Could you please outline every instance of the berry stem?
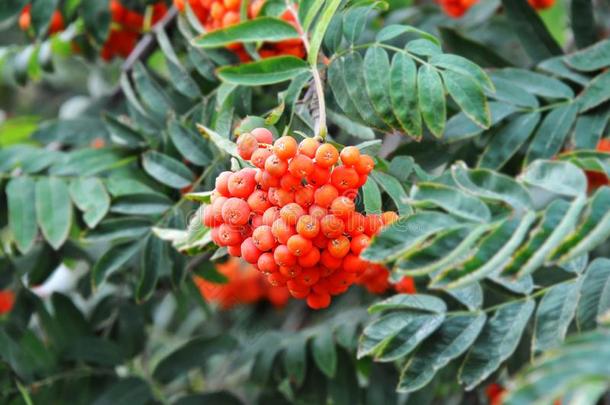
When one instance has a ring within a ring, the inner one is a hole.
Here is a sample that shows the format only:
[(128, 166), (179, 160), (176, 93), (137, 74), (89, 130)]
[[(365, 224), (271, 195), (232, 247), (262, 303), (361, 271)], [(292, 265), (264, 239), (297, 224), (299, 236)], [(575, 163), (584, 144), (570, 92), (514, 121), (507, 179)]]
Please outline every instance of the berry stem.
[[(327, 132), (326, 115), (326, 110), (323, 83), (316, 63), (311, 66), (314, 88), (317, 96), (319, 115), (316, 124), (316, 134), (324, 140), (326, 139)], [(299, 19), (297, 10), (294, 7), (290, 0), (286, 0), (286, 5), (287, 9), (293, 16), (295, 21), (296, 27), (308, 55), (310, 52), (310, 44), (307, 32), (304, 31)]]

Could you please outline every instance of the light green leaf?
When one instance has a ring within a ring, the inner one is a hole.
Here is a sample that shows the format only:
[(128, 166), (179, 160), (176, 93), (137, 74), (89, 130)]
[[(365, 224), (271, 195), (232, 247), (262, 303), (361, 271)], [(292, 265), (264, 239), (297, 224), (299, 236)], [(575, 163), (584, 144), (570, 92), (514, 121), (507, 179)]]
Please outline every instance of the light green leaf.
[(341, 4), (341, 0), (330, 0), (325, 2), (325, 6), (322, 10), (318, 19), (318, 21), (312, 31), (313, 33), (310, 40), (310, 47), (307, 60), (310, 66), (315, 68), (318, 63), (318, 56), (323, 39), (335, 13)]
[(412, 209), (407, 203), (408, 195), (400, 183), (395, 177), (379, 171), (372, 171), (371, 176), (378, 184), (392, 199), (398, 209), (400, 215), (407, 215), (412, 213)]
[[(467, 117), (463, 112), (454, 115), (448, 120), (443, 138), (447, 143), (455, 142), (480, 135), (485, 130)], [(491, 125), (493, 126), (516, 112), (518, 108), (514, 105), (501, 102), (492, 101), (488, 103), (491, 117)]]
[(83, 213), (83, 219), (89, 228), (95, 228), (104, 217), (108, 211), (110, 206), (110, 198), (101, 180), (97, 178), (78, 178), (70, 182), (69, 192), (74, 203)]
[(372, 314), (384, 311), (395, 310), (411, 310), (416, 312), (429, 313), (443, 313), (447, 311), (447, 307), (444, 301), (432, 295), (418, 294), (398, 294), (379, 302), (375, 303), (368, 308), (368, 312)]
[(585, 112), (592, 109), (609, 100), (610, 98), (610, 92), (607, 91), (610, 86), (610, 72), (605, 71), (590, 81), (583, 91), (579, 98), (580, 104), (580, 113)]
[(571, 67), (579, 71), (588, 72), (596, 71), (605, 67), (610, 66), (610, 40), (606, 39), (595, 44), (589, 47), (574, 53), (564, 58), (565, 63)]
[(470, 78), (477, 83), (479, 88), (480, 87), (492, 92), (496, 91), (494, 85), (483, 69), (476, 64), (461, 56), (450, 54), (440, 54), (432, 56), (430, 59), (430, 63), (435, 66), (439, 67), (451, 72), (466, 76)]
[(306, 62), (293, 56), (278, 56), (236, 66), (226, 66), (221, 68), (217, 71), (219, 78), (225, 82), (246, 86), (258, 86), (274, 84), (290, 80), (307, 70), (307, 66)]
[(206, 33), (193, 39), (192, 44), (197, 47), (208, 48), (212, 48), (223, 47), (229, 44), (238, 42), (245, 43), (268, 42), (278, 42), (287, 39), (298, 38), (298, 33), (294, 27), (289, 23), (281, 19), (270, 17), (259, 17), (251, 20), (247, 20), (231, 26)]
[(222, 136), (211, 129), (197, 123), (197, 128), (203, 137), (207, 138), (212, 141), (217, 148), (222, 151), (236, 158), (240, 158), (237, 149), (237, 145), (233, 142), (225, 137)]
[(552, 77), (524, 69), (509, 68), (493, 71), (493, 77), (498, 77), (510, 82), (526, 91), (543, 97), (559, 99), (570, 99), (574, 97), (574, 93), (572, 89), (562, 82)]
[(413, 33), (417, 34), (423, 38), (435, 44), (440, 46), (440, 41), (434, 36), (426, 32), (412, 26), (396, 24), (391, 24), (393, 25), (388, 25), (381, 29), (376, 36), (376, 42), (383, 42), (388, 41), (406, 33)]
[(379, 189), (377, 185), (373, 179), (369, 178), (362, 188), (364, 206), (367, 214), (381, 213), (382, 207), (381, 194)]
[(603, 258), (597, 258), (589, 266), (585, 274), (581, 290), (581, 296), (577, 310), (577, 322), (578, 328), (582, 331), (595, 328), (597, 324), (598, 317), (610, 309), (610, 260)]
[(471, 221), (487, 223), (491, 218), (491, 213), (488, 207), (479, 199), (459, 189), (441, 184), (421, 182), (414, 185), (411, 191), (411, 197), (414, 201), (414, 205), (424, 207), (431, 205), (440, 207), (449, 213)]
[(442, 77), (446, 88), (448, 92), (464, 113), (474, 122), (487, 129), (491, 124), (491, 117), (489, 108), (487, 104), (486, 98), (481, 88), (469, 76), (465, 76), (448, 70), (442, 73)]
[(562, 161), (555, 161), (537, 160), (528, 166), (524, 172), (519, 176), (519, 180), (530, 185), (542, 188), (549, 192), (563, 196), (572, 197), (576, 197), (584, 195), (587, 189), (587, 180), (585, 175), (582, 170), (570, 162)]
[(390, 93), (390, 64), (388, 55), (386, 51), (380, 47), (374, 46), (367, 49), (365, 56), (363, 66), (363, 70), (367, 93), (376, 112), (389, 126), (394, 127), (399, 126), (393, 114)]
[(72, 223), (72, 207), (68, 187), (64, 181), (55, 177), (44, 177), (36, 181), (36, 217), (42, 233), (51, 246), (56, 250), (61, 247), (68, 237), (70, 228)]

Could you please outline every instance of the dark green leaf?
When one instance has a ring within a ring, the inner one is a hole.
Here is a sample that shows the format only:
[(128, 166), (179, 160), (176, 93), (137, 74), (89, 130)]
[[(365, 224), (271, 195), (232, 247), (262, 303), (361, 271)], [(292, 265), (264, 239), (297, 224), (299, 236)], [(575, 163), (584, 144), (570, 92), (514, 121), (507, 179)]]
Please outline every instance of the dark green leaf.
[(400, 215), (409, 215), (413, 210), (407, 203), (407, 194), (400, 182), (394, 177), (385, 173), (377, 171), (373, 171), (370, 175), (387, 194), (388, 194), (395, 204), (398, 210)]
[(574, 93), (572, 89), (562, 82), (546, 75), (523, 69), (509, 68), (493, 71), (493, 77), (498, 77), (511, 82), (526, 91), (544, 97), (562, 99), (570, 99), (574, 97)]
[(140, 272), (140, 277), (136, 293), (136, 299), (141, 302), (150, 298), (156, 286), (158, 278), (172, 266), (167, 243), (152, 234), (148, 239), (144, 248), (142, 251)]
[(89, 228), (94, 228), (104, 217), (108, 211), (110, 206), (110, 198), (101, 180), (97, 178), (80, 178), (73, 180), (70, 184), (69, 191), (74, 203), (83, 213), (83, 219)]
[(420, 112), (418, 108), (417, 89), (417, 68), (412, 59), (403, 53), (397, 52), (393, 56), (390, 74), (390, 79), (389, 94), (393, 110), (396, 118), (400, 123), (402, 127), (407, 134), (416, 138), (421, 138), (422, 134), (422, 121)]
[(44, 177), (36, 181), (36, 217), (41, 230), (45, 238), (55, 250), (59, 249), (67, 239), (72, 222), (72, 207), (68, 187), (64, 181), (58, 178), (52, 177)]
[(116, 245), (112, 247), (102, 255), (100, 259), (95, 264), (91, 272), (92, 284), (94, 288), (99, 287), (109, 275), (123, 268), (138, 251), (141, 246), (138, 242), (129, 242)]
[(414, 312), (431, 313), (443, 313), (447, 311), (447, 307), (444, 301), (432, 295), (418, 294), (398, 294), (370, 306), (368, 312), (371, 314), (384, 311), (397, 310), (409, 310)]
[(110, 4), (109, 0), (82, 0), (80, 6), (86, 31), (88, 34), (92, 35), (95, 40), (98, 44), (103, 44), (107, 37), (111, 19), (110, 8)]
[(474, 122), (487, 129), (491, 124), (491, 117), (489, 108), (487, 104), (486, 98), (482, 90), (473, 79), (467, 76), (447, 70), (442, 73), (443, 80), (448, 92), (464, 113)]
[(337, 354), (332, 329), (326, 328), (315, 336), (312, 341), (312, 353), (314, 361), (319, 369), (328, 377), (331, 378), (335, 375), (337, 367)]
[(154, 215), (161, 214), (168, 210), (172, 205), (172, 200), (162, 194), (155, 193), (134, 194), (118, 198), (113, 203), (110, 210), (111, 212), (115, 213), (131, 215)]
[(389, 125), (393, 127), (399, 126), (392, 112), (392, 107), (390, 95), (390, 65), (388, 56), (386, 51), (380, 47), (375, 46), (369, 48), (366, 52), (363, 65), (365, 82), (368, 95), (377, 114)]
[(381, 193), (375, 181), (371, 178), (369, 178), (362, 188), (364, 206), (367, 214), (377, 214), (381, 213), (382, 209)]
[(111, 384), (108, 389), (104, 390), (101, 395), (97, 397), (93, 405), (127, 405), (140, 403), (143, 404), (148, 402), (153, 399), (153, 395), (149, 386), (145, 381), (137, 377), (127, 377)]
[(580, 330), (592, 329), (596, 327), (598, 317), (602, 315), (610, 309), (610, 260), (603, 258), (598, 258), (591, 263), (586, 272), (581, 290), (581, 295), (577, 310), (577, 323)]
[(566, 64), (579, 71), (588, 72), (595, 71), (610, 66), (610, 40), (608, 39), (598, 42), (591, 46), (565, 57)]
[(193, 182), (194, 178), (193, 173), (181, 162), (167, 155), (154, 151), (149, 151), (142, 156), (142, 164), (144, 169), (149, 175), (161, 183), (176, 189), (180, 189), (188, 186)]
[(485, 223), (490, 221), (491, 217), (491, 213), (488, 207), (479, 199), (459, 189), (441, 184), (421, 182), (413, 186), (411, 193), (411, 197), (414, 201), (414, 205), (425, 207), (429, 205), (440, 207), (449, 213), (471, 221), (481, 222)]
[(173, 143), (181, 154), (190, 161), (200, 166), (208, 165), (211, 160), (210, 152), (203, 137), (195, 131), (185, 127), (177, 121), (170, 121), (168, 125), (168, 131)]
[(583, 48), (592, 45), (597, 41), (598, 37), (596, 30), (596, 24), (594, 14), (594, 6), (592, 0), (572, 0), (570, 4), (571, 6), (571, 20), (572, 30), (574, 34), (574, 39), (578, 48)]
[(226, 82), (247, 86), (258, 86), (278, 83), (292, 79), (307, 70), (307, 64), (301, 59), (291, 56), (278, 56), (236, 66), (231, 66), (223, 67), (218, 70), (218, 75), (220, 79)]
[(478, 87), (483, 88), (492, 92), (495, 90), (494, 85), (483, 69), (469, 60), (459, 55), (447, 54), (438, 54), (430, 58), (430, 63), (435, 66), (468, 77), (472, 80), (477, 83)]
[(525, 162), (527, 164), (537, 159), (552, 158), (560, 151), (574, 124), (578, 113), (578, 106), (575, 102), (552, 110), (543, 120), (534, 137), (528, 149)]
[(585, 88), (580, 96), (580, 112), (585, 112), (609, 100), (610, 96), (608, 89), (610, 85), (610, 72), (606, 71), (594, 78)]
[(8, 203), (8, 216), (9, 226), (18, 249), (23, 253), (27, 253), (33, 246), (37, 233), (37, 228), (35, 202), (35, 197), (36, 183), (32, 178), (22, 176), (11, 179), (6, 187), (6, 191)]
[(229, 44), (238, 42), (247, 43), (254, 43), (263, 41), (268, 42), (275, 42), (298, 37), (298, 33), (294, 27), (289, 23), (281, 19), (269, 17), (260, 17), (254, 19), (245, 21), (228, 27), (212, 31), (202, 35), (192, 40), (192, 44), (197, 47), (208, 48), (224, 47)]
[(419, 68), (417, 79), (417, 91), (419, 102), (419, 109), (428, 128), (435, 136), (440, 137), (444, 130), (446, 118), (446, 111), (444, 87), (439, 73), (430, 66), (424, 66)]

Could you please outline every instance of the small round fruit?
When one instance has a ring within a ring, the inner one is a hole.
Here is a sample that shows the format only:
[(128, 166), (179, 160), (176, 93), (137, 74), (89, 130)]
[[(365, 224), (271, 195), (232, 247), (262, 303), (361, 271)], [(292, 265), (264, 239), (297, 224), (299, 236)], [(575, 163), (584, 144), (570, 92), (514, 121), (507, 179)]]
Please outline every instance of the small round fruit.
[(251, 131), (251, 134), (255, 137), (259, 144), (264, 144), (271, 145), (273, 142), (273, 135), (271, 131), (265, 128), (261, 127), (260, 128), (256, 128)]
[(247, 262), (251, 264), (256, 264), (262, 252), (257, 249), (251, 237), (249, 237), (242, 242), (241, 247), (241, 255), (243, 259)]
[(338, 150), (332, 145), (327, 143), (319, 146), (320, 147), (316, 150), (315, 157), (316, 162), (320, 167), (327, 168), (333, 166), (337, 162), (339, 155)]
[(281, 159), (286, 160), (291, 158), (296, 155), (298, 145), (295, 139), (289, 136), (284, 136), (276, 140), (273, 147), (274, 154)]
[(243, 225), (247, 223), (249, 219), (251, 210), (247, 203), (243, 200), (239, 198), (233, 197), (226, 200), (222, 206), (222, 218), (225, 223), (233, 225)]
[(340, 154), (340, 159), (344, 165), (352, 166), (358, 163), (360, 159), (360, 153), (359, 149), (353, 146), (348, 146), (343, 148)]

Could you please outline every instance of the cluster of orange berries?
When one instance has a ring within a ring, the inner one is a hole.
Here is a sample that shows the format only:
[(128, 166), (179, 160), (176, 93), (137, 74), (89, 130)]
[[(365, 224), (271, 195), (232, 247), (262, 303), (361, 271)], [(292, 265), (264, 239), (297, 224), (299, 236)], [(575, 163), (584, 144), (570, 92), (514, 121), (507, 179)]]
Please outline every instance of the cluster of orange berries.
[(393, 288), (397, 293), (410, 294), (414, 294), (417, 292), (414, 280), (412, 277), (405, 276), (398, 283), (391, 283), (389, 279), (390, 277), (390, 271), (384, 266), (376, 264), (371, 264), (360, 276), (356, 282), (366, 288), (371, 294), (382, 294)]
[(13, 292), (9, 290), (0, 290), (0, 315), (3, 315), (11, 311), (13, 307), (15, 299), (15, 296)]
[(355, 198), (375, 164), (370, 156), (361, 154), (357, 147), (345, 147), (340, 154), (333, 145), (309, 137), (298, 144), (291, 136), (283, 136), (274, 142), (272, 133), (264, 128), (257, 128), (238, 137), (237, 146), (240, 156), (254, 165), (235, 172), (223, 172), (217, 178), (211, 204), (203, 209), (203, 224), (211, 229), (212, 240), (219, 246), (226, 246), (230, 255), (241, 257), (265, 275), (271, 285), (286, 286), (293, 297), (307, 300), (307, 304), (314, 309), (326, 308), (330, 303), (331, 295), (343, 294), (371, 265), (360, 258), (360, 252), (369, 245), (370, 239), (384, 226), (397, 220), (398, 216), (393, 212), (365, 216), (356, 211)]
[(216, 265), (217, 271), (228, 279), (225, 283), (215, 283), (196, 276), (194, 279), (202, 295), (207, 301), (217, 303), (222, 309), (227, 310), (239, 305), (253, 304), (265, 300), (269, 301), (274, 307), (279, 308), (285, 306), (290, 297), (289, 293), (286, 287), (276, 287), (271, 285), (265, 281), (261, 273), (256, 270), (253, 266), (238, 259), (233, 258), (225, 263)]
[[(446, 14), (454, 18), (459, 18), (463, 16), (478, 0), (436, 0), (441, 6)], [(555, 0), (528, 0), (529, 4), (533, 7), (538, 10), (550, 8), (555, 4)]]
[[(111, 18), (112, 22), (110, 31), (107, 39), (103, 46), (100, 54), (103, 59), (107, 61), (111, 60), (116, 57), (121, 57), (126, 58), (135, 47), (142, 33), (145, 23), (144, 15), (136, 11), (128, 9), (117, 0), (112, 0), (110, 4)], [(162, 1), (152, 5), (152, 10), (151, 25), (155, 24), (164, 17), (168, 10), (166, 4)]]
[[(234, 25), (240, 22), (240, 14), (241, 0), (174, 0), (174, 4), (179, 11), (183, 12), (187, 2), (205, 29), (209, 32)], [(264, 58), (282, 55), (292, 55), (301, 58), (305, 57), (305, 49), (300, 39), (289, 39), (275, 43), (265, 43), (258, 51), (259, 55)], [(265, 3), (265, 0), (254, 0), (248, 4), (248, 18), (256, 18), (260, 13)], [(237, 43), (228, 45), (228, 48), (238, 56), (242, 62), (249, 61), (251, 58), (244, 48), (242, 44)], [(292, 12), (287, 10), (279, 17), (297, 27), (297, 23)]]
[[(65, 28), (64, 25), (64, 20), (60, 11), (59, 10), (55, 10), (52, 15), (51, 19), (49, 23), (48, 32), (51, 35), (61, 31)], [(31, 4), (27, 4), (22, 10), (20, 14), (18, 22), (20, 29), (27, 32), (31, 26)]]

